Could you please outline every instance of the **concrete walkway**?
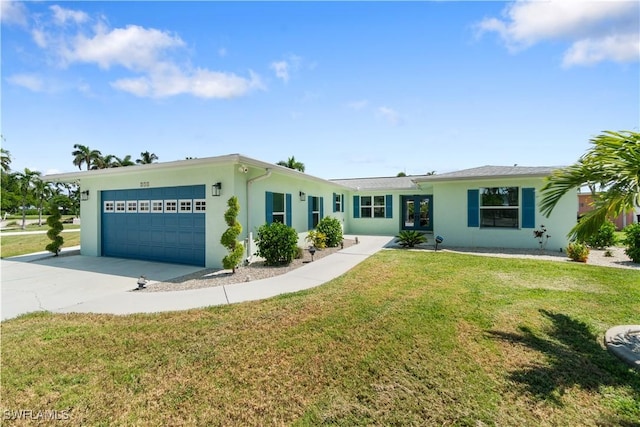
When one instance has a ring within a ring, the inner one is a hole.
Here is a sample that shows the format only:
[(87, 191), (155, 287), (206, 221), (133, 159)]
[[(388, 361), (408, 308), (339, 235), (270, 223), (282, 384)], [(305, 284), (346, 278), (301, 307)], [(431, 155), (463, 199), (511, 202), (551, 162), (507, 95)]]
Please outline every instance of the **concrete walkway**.
[(30, 312), (43, 310), (61, 313), (98, 313), (117, 314), (148, 313), (181, 310), (256, 300), (315, 287), (343, 274), (393, 241), (391, 236), (359, 236), (360, 243), (276, 277), (238, 284), (182, 291), (162, 292), (134, 292), (137, 278), (143, 274), (150, 280), (162, 281), (192, 273), (202, 268), (196, 267), (102, 257), (92, 257), (77, 255), (41, 259), (25, 257), (2, 260), (2, 321)]

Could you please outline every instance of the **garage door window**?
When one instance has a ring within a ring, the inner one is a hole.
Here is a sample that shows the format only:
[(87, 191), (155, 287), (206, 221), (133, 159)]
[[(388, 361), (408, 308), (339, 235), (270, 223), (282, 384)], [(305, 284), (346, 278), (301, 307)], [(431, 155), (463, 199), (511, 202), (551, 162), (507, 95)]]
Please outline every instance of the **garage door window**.
[(129, 213), (136, 213), (137, 211), (137, 207), (138, 205), (136, 200), (131, 200), (126, 202), (126, 211)]
[(206, 202), (204, 199), (198, 200), (196, 199), (192, 202), (194, 202), (194, 212), (205, 212), (206, 210)]
[(165, 203), (165, 213), (176, 213), (177, 211), (177, 207), (178, 203), (177, 200), (166, 200)]
[(104, 212), (114, 212), (115, 208), (115, 205), (113, 201), (105, 201), (104, 204)]
[(143, 213), (148, 213), (150, 210), (150, 201), (146, 200), (142, 200), (138, 202), (138, 212)]
[(125, 202), (123, 201), (116, 201), (115, 204), (115, 209), (116, 213), (124, 213), (125, 211)]

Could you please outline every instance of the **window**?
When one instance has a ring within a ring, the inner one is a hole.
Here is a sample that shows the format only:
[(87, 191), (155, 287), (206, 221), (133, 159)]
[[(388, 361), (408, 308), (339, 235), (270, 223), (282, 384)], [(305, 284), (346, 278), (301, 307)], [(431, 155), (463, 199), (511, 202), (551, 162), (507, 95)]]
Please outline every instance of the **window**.
[(290, 193), (283, 194), (285, 193), (266, 192), (265, 195), (266, 208), (265, 206), (266, 220), (268, 224), (275, 222), (281, 222), (291, 227), (292, 216), (291, 209), (292, 201), (292, 197)]
[(333, 207), (333, 212), (344, 212), (344, 206), (343, 202), (344, 198), (344, 195), (342, 194), (333, 193), (334, 204)]
[(386, 218), (385, 196), (360, 196), (360, 218)]
[(309, 229), (315, 229), (317, 226), (321, 218), (321, 211), (322, 197), (309, 196)]
[(123, 201), (116, 201), (115, 204), (115, 212), (120, 213), (126, 212), (125, 211), (125, 202)]
[(177, 204), (178, 206), (177, 200), (165, 200), (164, 202), (165, 208), (164, 212), (167, 213), (176, 213), (177, 211)]
[(114, 212), (115, 206), (114, 202), (112, 201), (105, 201), (104, 204), (104, 212)]
[(137, 200), (130, 200), (126, 202), (126, 212), (131, 213), (136, 213), (138, 210), (138, 205)]
[(191, 213), (192, 211), (192, 200), (184, 199), (186, 200), (180, 200), (179, 203), (179, 212), (182, 213)]
[(146, 200), (142, 200), (138, 202), (138, 212), (142, 213), (146, 213), (150, 212), (150, 201)]
[(156, 213), (162, 213), (164, 210), (164, 202), (161, 200), (153, 200), (151, 203), (151, 212)]
[(490, 188), (480, 188), (480, 227), (505, 228), (519, 228), (519, 187), (490, 187)]
[(194, 203), (194, 212), (205, 212), (206, 210), (206, 201), (203, 199), (198, 199), (193, 201)]

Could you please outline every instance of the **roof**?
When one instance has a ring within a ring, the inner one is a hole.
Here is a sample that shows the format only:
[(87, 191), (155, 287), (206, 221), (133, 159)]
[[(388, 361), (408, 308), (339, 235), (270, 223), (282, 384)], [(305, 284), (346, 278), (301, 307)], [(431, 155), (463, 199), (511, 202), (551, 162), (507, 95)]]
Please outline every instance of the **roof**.
[(292, 169), (282, 166), (258, 160), (239, 154), (230, 154), (214, 157), (200, 158), (148, 164), (130, 166), (126, 167), (109, 168), (85, 171), (80, 171), (47, 175), (43, 176), (44, 181), (61, 182), (70, 182), (79, 181), (83, 178), (106, 177), (116, 175), (137, 174), (152, 170), (179, 169), (194, 166), (210, 166), (229, 163), (266, 169), (283, 174), (296, 176), (320, 182), (340, 185), (342, 184), (317, 177)]
[(357, 190), (376, 190), (399, 189), (399, 190), (406, 189), (416, 189), (417, 187), (415, 180), (418, 176), (406, 176), (402, 177), (380, 177), (364, 178), (342, 179), (333, 179), (330, 181)]
[(415, 177), (416, 182), (444, 181), (463, 180), (467, 180), (483, 178), (498, 178), (521, 177), (543, 177), (550, 176), (552, 172), (563, 167), (561, 166), (496, 166), (487, 165), (479, 167), (447, 173), (435, 175)]

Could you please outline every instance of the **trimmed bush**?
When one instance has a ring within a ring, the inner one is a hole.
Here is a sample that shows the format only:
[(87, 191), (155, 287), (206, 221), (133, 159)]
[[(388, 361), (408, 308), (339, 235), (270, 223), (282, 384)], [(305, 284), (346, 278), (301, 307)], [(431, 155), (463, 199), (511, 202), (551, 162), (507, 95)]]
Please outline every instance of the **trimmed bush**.
[(319, 232), (326, 236), (326, 245), (329, 247), (338, 247), (343, 239), (343, 234), (341, 225), (340, 221), (336, 218), (332, 217), (323, 217), (319, 222), (315, 230)]
[(58, 208), (58, 204), (56, 202), (52, 202), (50, 207), (51, 215), (47, 218), (46, 223), (50, 227), (47, 232), (47, 236), (52, 242), (45, 246), (46, 250), (55, 254), (55, 256), (58, 256), (61, 250), (64, 240), (60, 234), (64, 227), (61, 221), (61, 215)]
[(229, 227), (225, 231), (222, 235), (220, 240), (221, 244), (225, 246), (230, 253), (222, 259), (223, 268), (227, 269), (231, 269), (234, 274), (237, 266), (240, 264), (244, 254), (244, 247), (242, 243), (236, 240), (241, 233), (243, 228), (237, 219), (240, 209), (240, 205), (236, 196), (232, 196), (228, 201), (228, 208), (224, 215), (225, 221)]
[(423, 243), (427, 241), (426, 235), (415, 230), (402, 230), (396, 238), (398, 239), (398, 243), (403, 247), (413, 248), (415, 245)]
[(625, 238), (622, 243), (626, 246), (625, 252), (631, 259), (635, 263), (640, 263), (640, 223), (635, 223), (628, 226), (624, 228)]
[(616, 228), (612, 221), (606, 220), (602, 225), (596, 233), (585, 240), (586, 244), (593, 248), (604, 248), (616, 245), (616, 241), (615, 234)]
[(309, 242), (317, 249), (323, 249), (327, 247), (327, 238), (325, 234), (316, 230), (310, 230), (305, 240)]
[(298, 237), (295, 229), (279, 222), (275, 222), (270, 224), (265, 224), (258, 228), (257, 233), (256, 244), (258, 248), (256, 255), (264, 258), (267, 265), (289, 265), (298, 253)]
[(574, 261), (586, 263), (590, 251), (588, 247), (584, 244), (579, 242), (571, 242), (566, 248), (569, 258)]

